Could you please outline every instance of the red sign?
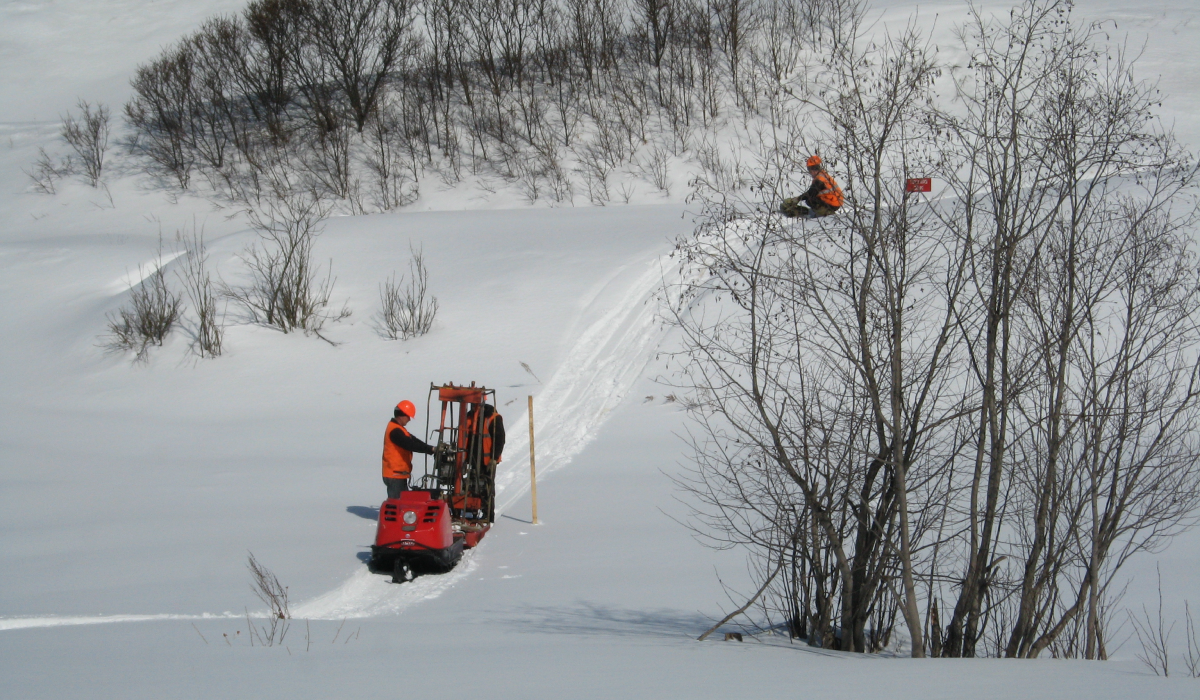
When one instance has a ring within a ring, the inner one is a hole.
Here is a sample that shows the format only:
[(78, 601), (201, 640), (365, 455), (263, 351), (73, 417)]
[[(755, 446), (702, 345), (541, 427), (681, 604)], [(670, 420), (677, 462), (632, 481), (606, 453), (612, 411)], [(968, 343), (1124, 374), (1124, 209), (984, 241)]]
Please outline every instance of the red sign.
[(931, 178), (914, 178), (912, 179), (907, 179), (905, 191), (908, 192), (931, 192)]

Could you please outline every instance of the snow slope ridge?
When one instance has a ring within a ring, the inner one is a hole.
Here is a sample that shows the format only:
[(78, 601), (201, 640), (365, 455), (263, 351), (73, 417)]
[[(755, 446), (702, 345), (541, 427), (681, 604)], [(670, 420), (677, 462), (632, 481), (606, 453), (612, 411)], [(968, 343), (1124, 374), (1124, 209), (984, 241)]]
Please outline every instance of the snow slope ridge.
[(184, 254), (184, 250), (160, 256), (138, 266), (137, 272), (129, 271), (109, 285), (107, 290), (110, 295), (120, 294), (128, 291), (144, 281), (160, 269)]
[[(666, 255), (647, 263), (640, 275), (616, 300), (601, 293), (591, 306), (612, 305), (580, 334), (563, 362), (535, 399), (535, 446), (538, 478), (543, 477), (567, 465), (595, 436), (610, 412), (619, 405), (652, 359), (664, 333), (656, 309), (655, 297), (675, 268)], [(528, 411), (512, 422), (506, 421), (508, 436), (505, 451), (508, 458), (501, 463), (497, 476), (497, 511), (506, 511), (529, 490), (529, 456)]]
[[(540, 477), (563, 467), (592, 440), (608, 415), (628, 393), (657, 349), (662, 333), (653, 298), (664, 282), (664, 269), (671, 268), (666, 260), (655, 256), (631, 285), (614, 297), (602, 289), (584, 312), (584, 316), (600, 314), (574, 341), (567, 356), (538, 396), (535, 405), (537, 457)], [(476, 568), (475, 552), (469, 552), (454, 570), (445, 575), (421, 577), (403, 586), (392, 585), (386, 577), (360, 569), (336, 589), (299, 605), (293, 612), (296, 618), (319, 619), (358, 618), (397, 613), (413, 604), (436, 597), (466, 577)], [(504, 511), (528, 491), (528, 412), (508, 426), (510, 438), (504, 451), (512, 457), (502, 463), (497, 478), (497, 512)]]
[(51, 616), (0, 618), (0, 631), (33, 628), (100, 624), (123, 622), (141, 622), (165, 620), (206, 620), (239, 618), (243, 616), (228, 612), (220, 614), (183, 615), (175, 614), (88, 616), (69, 616), (57, 617)]

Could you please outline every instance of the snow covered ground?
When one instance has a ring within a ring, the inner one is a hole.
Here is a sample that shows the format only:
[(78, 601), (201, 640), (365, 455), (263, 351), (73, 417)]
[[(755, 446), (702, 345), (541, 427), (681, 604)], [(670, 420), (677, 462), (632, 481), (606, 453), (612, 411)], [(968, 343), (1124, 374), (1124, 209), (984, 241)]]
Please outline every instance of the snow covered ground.
[[(0, 4), (0, 412), (0, 698), (330, 697), (354, 693), (485, 695), (501, 698), (821, 696), (960, 697), (1197, 697), (1200, 680), (1149, 676), (1128, 644), (1113, 663), (913, 660), (828, 653), (766, 637), (743, 644), (694, 641), (727, 603), (716, 575), (735, 587), (746, 583), (740, 556), (703, 549), (670, 517), (681, 513), (667, 477), (680, 463), (682, 414), (653, 380), (664, 369), (654, 353), (662, 337), (652, 299), (674, 237), (691, 230), (681, 194), (662, 204), (603, 208), (529, 208), (502, 194), (429, 193), (413, 212), (329, 220), (317, 256), (332, 260), (336, 291), (356, 312), (325, 334), (338, 345), (250, 326), (231, 326), (225, 357), (194, 361), (178, 335), (141, 366), (97, 348), (107, 314), (122, 306), (130, 277), (155, 261), (159, 233), (203, 226), (213, 260), (226, 276), (253, 235), (233, 213), (192, 198), (171, 201), (130, 174), (114, 174), (107, 193), (69, 182), (54, 197), (30, 193), (22, 169), (55, 140), (58, 117), (80, 97), (120, 106), (135, 66), (213, 12), (236, 9), (240, 2), (186, 3), (179, 0), (48, 0)], [(429, 382), (474, 380), (495, 387), (512, 436), (500, 477), (502, 514), (494, 531), (450, 574), (395, 587), (363, 565), (383, 491), (377, 469), (381, 434), (395, 401), (410, 397), (422, 411)], [(1080, 15), (1113, 18), (1135, 47), (1150, 37), (1142, 67), (1171, 94), (1164, 111), (1187, 141), (1200, 146), (1200, 9), (1186, 0), (1165, 0), (1132, 8), (1105, 0), (1081, 4)], [(409, 242), (423, 246), (441, 311), (432, 334), (406, 343), (382, 341), (371, 324), (380, 281), (407, 267)], [(282, 648), (249, 647), (243, 614), (258, 607), (243, 563), (250, 550), (288, 586), (296, 619)], [(1166, 553), (1142, 559), (1127, 605), (1149, 600), (1153, 562), (1161, 561), (1169, 606), (1200, 598), (1195, 582), (1200, 542), (1194, 532)], [(539, 526), (529, 522), (525, 396), (533, 394), (538, 418)], [(920, 7), (939, 37), (964, 15), (964, 4), (946, 1)], [(891, 3), (882, 26), (908, 16), (913, 6)]]

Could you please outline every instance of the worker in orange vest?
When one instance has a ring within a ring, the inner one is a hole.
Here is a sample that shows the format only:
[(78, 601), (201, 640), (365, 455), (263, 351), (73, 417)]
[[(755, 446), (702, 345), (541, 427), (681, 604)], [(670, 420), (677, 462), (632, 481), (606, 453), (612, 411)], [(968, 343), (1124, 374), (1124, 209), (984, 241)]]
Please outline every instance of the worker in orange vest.
[(780, 209), (781, 214), (790, 218), (800, 217), (815, 218), (832, 215), (843, 203), (844, 199), (842, 191), (832, 177), (824, 170), (821, 157), (814, 155), (807, 160), (808, 171), (813, 180), (809, 188), (802, 196), (784, 199)]
[[(495, 407), (489, 404), (484, 404), (482, 408), (484, 419), (482, 430), (483, 434), (483, 443), (481, 447), (482, 462), (485, 467), (492, 467), (492, 461), (500, 462), (506, 439), (502, 416), (495, 411)], [(478, 415), (476, 407), (472, 406), (467, 415), (466, 432), (473, 437), (476, 433), (475, 421)], [(476, 448), (473, 442), (468, 449), (468, 455), (476, 455)]]
[(382, 472), (389, 499), (398, 498), (402, 492), (407, 491), (412, 468), (412, 459), (413, 453), (433, 454), (434, 448), (414, 436), (405, 427), (416, 414), (416, 407), (411, 401), (403, 400), (394, 408), (394, 416), (387, 425), (385, 433), (382, 461)]

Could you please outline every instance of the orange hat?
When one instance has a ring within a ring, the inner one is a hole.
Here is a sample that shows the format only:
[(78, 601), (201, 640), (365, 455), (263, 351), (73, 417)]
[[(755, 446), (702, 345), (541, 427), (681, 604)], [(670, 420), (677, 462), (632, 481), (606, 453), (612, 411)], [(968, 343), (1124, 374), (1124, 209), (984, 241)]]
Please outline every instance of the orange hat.
[(395, 412), (397, 416), (402, 413), (410, 418), (415, 418), (416, 410), (415, 406), (410, 400), (403, 400), (396, 405)]
[(820, 167), (822, 164), (822, 159), (817, 155), (813, 155), (807, 159), (807, 167), (809, 168)]

